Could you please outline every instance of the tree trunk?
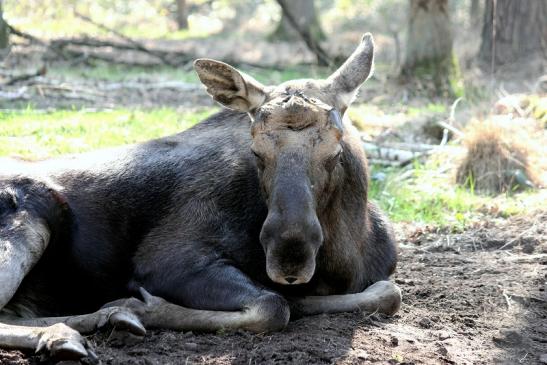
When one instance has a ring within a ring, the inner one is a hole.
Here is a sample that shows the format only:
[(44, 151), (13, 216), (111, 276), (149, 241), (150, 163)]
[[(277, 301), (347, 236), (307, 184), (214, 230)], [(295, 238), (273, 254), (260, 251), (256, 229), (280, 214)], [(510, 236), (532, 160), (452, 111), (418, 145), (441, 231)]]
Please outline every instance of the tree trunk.
[(499, 66), (512, 63), (539, 55), (547, 58), (547, 0), (523, 0), (519, 1), (513, 0), (487, 0), (485, 8), (482, 35), (482, 41), (479, 53), (479, 57), (485, 66)]
[(0, 0), (0, 49), (4, 49), (8, 47), (9, 43), (9, 31), (6, 23), (4, 20), (3, 15), (2, 0)]
[(407, 80), (415, 78), (432, 82), (436, 92), (447, 93), (453, 95), (458, 93), (459, 72), (456, 58), (453, 52), (453, 38), (448, 4), (448, 0), (411, 0), (406, 56), (401, 72), (402, 79)]
[[(325, 36), (320, 24), (315, 7), (314, 0), (277, 0), (278, 3), (283, 3), (293, 17), (298, 23), (301, 29), (305, 29), (313, 36), (315, 40), (321, 40), (325, 38)], [(271, 36), (272, 39), (287, 40), (293, 41), (301, 38), (283, 13), (281, 19), (275, 31)]]
[(471, 2), (469, 12), (470, 24), (472, 28), (476, 28), (479, 27), (481, 19), (482, 19), (481, 12), (481, 8), (480, 1), (478, 0), (471, 0)]
[(179, 30), (188, 29), (188, 16), (186, 0), (177, 0), (176, 3), (176, 16), (178, 28)]

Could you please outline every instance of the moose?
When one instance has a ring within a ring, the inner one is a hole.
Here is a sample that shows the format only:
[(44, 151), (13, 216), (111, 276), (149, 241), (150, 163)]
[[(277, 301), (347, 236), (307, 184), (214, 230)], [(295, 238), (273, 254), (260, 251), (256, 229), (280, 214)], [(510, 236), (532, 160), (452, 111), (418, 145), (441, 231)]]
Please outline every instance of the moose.
[(357, 134), (346, 113), (359, 88), (372, 72), (374, 47), (372, 36), (367, 33), (346, 62), (326, 80), (292, 80), (277, 86), (266, 86), (223, 62), (199, 58), (193, 65), (208, 94), (226, 108), (183, 133), (130, 146), (33, 162), (7, 158), (0, 159), (0, 347), (35, 351), (64, 360), (96, 356), (83, 335), (107, 326), (135, 336), (144, 336), (146, 328), (204, 331), (240, 329), (259, 333), (282, 330), (292, 317), (359, 310), (390, 315), (398, 310), (402, 299), (400, 289), (388, 279), (396, 267), (396, 246), (390, 224), (376, 206), (367, 199), (367, 162)]

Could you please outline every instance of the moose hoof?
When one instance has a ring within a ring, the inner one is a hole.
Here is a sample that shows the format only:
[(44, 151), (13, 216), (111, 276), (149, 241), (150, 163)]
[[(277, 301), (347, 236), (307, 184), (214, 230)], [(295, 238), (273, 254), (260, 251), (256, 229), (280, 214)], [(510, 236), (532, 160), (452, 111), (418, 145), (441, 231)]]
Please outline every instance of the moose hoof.
[(78, 332), (63, 324), (57, 324), (41, 329), (39, 336), (39, 340), (36, 352), (44, 352), (56, 359), (63, 360), (77, 360), (85, 357), (89, 357), (94, 362), (97, 358), (87, 341)]
[(146, 330), (137, 315), (125, 308), (121, 308), (110, 315), (109, 322), (112, 327), (118, 332), (127, 332), (133, 335), (138, 337), (142, 337), (146, 334)]

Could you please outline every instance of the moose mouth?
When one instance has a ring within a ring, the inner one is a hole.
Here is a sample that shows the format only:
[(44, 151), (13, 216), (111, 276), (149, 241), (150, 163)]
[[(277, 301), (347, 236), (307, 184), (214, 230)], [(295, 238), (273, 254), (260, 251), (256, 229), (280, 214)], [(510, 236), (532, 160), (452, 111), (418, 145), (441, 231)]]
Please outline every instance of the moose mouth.
[(268, 276), (273, 282), (284, 285), (295, 285), (308, 283), (312, 278), (315, 272), (316, 264), (316, 258), (318, 250), (318, 245), (313, 245), (306, 242), (301, 242), (288, 240), (275, 242), (271, 240), (265, 247), (266, 259), (266, 271)]
[(269, 258), (270, 254), (267, 252), (267, 261), (266, 270), (268, 276), (273, 282), (284, 285), (295, 285), (308, 283), (312, 278), (315, 272), (315, 257), (309, 259), (302, 265), (296, 266), (292, 266), (288, 269), (283, 269), (279, 266), (288, 266), (280, 263), (274, 258)]

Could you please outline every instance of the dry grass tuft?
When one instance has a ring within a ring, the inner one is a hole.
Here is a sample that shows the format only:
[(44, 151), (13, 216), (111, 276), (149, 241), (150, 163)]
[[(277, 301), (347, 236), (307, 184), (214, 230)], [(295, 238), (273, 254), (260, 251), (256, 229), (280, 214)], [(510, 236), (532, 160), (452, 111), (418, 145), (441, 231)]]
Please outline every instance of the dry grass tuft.
[(490, 194), (509, 192), (539, 185), (537, 167), (533, 161), (535, 152), (533, 147), (531, 132), (526, 128), (512, 120), (506, 123), (502, 121), (485, 120), (487, 121), (473, 121), (468, 126), (464, 142), (467, 148), (467, 153), (457, 170), (456, 179), (457, 183), (467, 187), (476, 192)]

